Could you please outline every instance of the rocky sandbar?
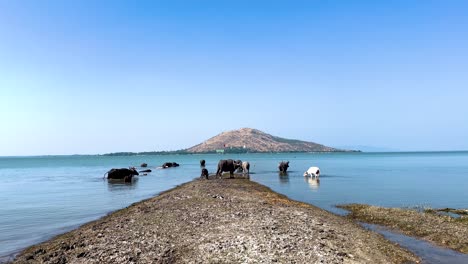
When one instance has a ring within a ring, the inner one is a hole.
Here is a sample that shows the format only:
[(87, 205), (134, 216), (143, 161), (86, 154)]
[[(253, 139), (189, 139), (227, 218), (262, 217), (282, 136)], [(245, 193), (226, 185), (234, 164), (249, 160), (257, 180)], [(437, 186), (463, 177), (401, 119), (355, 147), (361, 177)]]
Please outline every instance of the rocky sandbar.
[(132, 205), (46, 242), (30, 247), (17, 256), (14, 263), (259, 263), (410, 263), (419, 262), (418, 258), (409, 252), (386, 240), (382, 236), (364, 229), (352, 221), (307, 204), (294, 201), (248, 179), (225, 179), (196, 180), (163, 193), (158, 196)]

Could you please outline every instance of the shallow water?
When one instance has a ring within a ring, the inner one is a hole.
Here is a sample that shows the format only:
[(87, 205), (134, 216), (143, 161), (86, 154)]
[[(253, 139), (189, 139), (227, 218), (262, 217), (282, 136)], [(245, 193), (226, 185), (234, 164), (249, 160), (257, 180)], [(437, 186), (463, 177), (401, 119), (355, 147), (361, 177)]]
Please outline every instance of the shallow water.
[[(231, 158), (251, 161), (251, 179), (267, 186), (293, 199), (310, 203), (336, 213), (343, 213), (334, 205), (346, 203), (363, 203), (395, 207), (441, 207), (464, 208), (468, 207), (468, 152), (436, 152), (434, 153), (337, 153), (202, 155), (132, 156), (127, 157), (83, 156), (11, 157), (0, 157), (0, 198), (3, 202), (0, 208), (0, 260), (28, 246), (72, 229), (83, 223), (96, 219), (112, 211), (122, 208), (197, 177), (200, 173), (199, 160), (205, 159), (210, 173), (215, 173), (217, 161), (222, 158)], [(145, 161), (153, 171), (147, 176), (140, 176), (133, 184), (110, 183), (103, 179), (103, 174), (111, 168), (137, 166)], [(322, 173), (318, 181), (303, 177), (303, 172), (310, 166), (319, 166)], [(277, 165), (280, 160), (290, 160), (289, 176), (280, 176), (277, 171)], [(163, 170), (155, 170), (155, 167), (167, 161), (175, 161), (182, 166)]]
[(457, 252), (452, 250), (439, 247), (428, 242), (413, 238), (405, 235), (392, 232), (385, 228), (381, 226), (371, 224), (363, 223), (362, 224), (364, 227), (372, 231), (377, 232), (383, 235), (387, 239), (397, 243), (413, 252), (422, 258), (422, 264), (444, 264), (448, 263), (453, 264), (464, 264), (468, 263), (468, 255)]
[[(250, 178), (275, 190), (293, 199), (313, 204), (335, 213), (343, 213), (344, 211), (334, 206), (338, 204), (353, 203), (361, 203), (392, 207), (427, 207), (438, 208), (445, 207), (464, 208), (468, 207), (468, 152), (437, 152), (433, 153), (341, 153), (301, 155), (291, 155), (279, 158), (291, 161), (288, 176), (282, 176), (274, 170), (278, 159), (270, 160), (271, 156), (259, 158), (256, 166), (251, 170), (255, 172)], [(321, 170), (321, 174), (318, 180), (303, 176), (304, 171), (311, 166), (318, 166)]]

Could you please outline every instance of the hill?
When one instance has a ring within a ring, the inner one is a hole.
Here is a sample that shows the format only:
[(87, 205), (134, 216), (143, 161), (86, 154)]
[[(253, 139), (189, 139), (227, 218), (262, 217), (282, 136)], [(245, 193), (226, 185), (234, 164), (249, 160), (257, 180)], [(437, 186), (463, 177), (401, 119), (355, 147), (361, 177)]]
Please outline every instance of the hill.
[(256, 129), (246, 128), (224, 132), (186, 150), (189, 153), (199, 153), (216, 152), (216, 150), (224, 149), (228, 152), (335, 152), (346, 151), (329, 147), (316, 143), (278, 137), (271, 135)]

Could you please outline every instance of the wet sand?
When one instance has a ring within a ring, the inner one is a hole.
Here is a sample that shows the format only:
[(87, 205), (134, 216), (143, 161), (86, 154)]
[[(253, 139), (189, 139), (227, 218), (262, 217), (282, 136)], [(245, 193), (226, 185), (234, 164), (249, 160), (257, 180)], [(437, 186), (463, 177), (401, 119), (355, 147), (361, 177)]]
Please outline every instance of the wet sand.
[(420, 259), (401, 247), (384, 239), (381, 235), (364, 229), (350, 219), (338, 216), (308, 204), (293, 201), (261, 185), (242, 178), (226, 179), (195, 180), (163, 193), (156, 197), (137, 203), (43, 243), (30, 247), (17, 256), (14, 263), (259, 263), (405, 263), (418, 263)]
[[(403, 233), (409, 236), (417, 237), (433, 243), (439, 246), (452, 249), (461, 253), (468, 254), (468, 222), (466, 216), (456, 218), (446, 215), (441, 215), (436, 212), (439, 210), (428, 210), (421, 212), (414, 210), (395, 208), (386, 208), (361, 204), (344, 205), (339, 207), (350, 211), (349, 218), (368, 223), (382, 225)], [(465, 210), (459, 210), (459, 212), (465, 212)]]

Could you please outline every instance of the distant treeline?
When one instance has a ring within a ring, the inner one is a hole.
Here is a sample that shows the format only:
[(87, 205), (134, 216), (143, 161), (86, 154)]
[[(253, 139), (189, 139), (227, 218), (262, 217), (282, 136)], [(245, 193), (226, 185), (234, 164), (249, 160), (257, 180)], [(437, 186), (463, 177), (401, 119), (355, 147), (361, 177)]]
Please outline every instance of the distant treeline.
[[(175, 151), (160, 151), (138, 152), (117, 152), (113, 153), (103, 154), (103, 156), (130, 156), (149, 155), (167, 155), (188, 154), (214, 154), (218, 153), (216, 150), (210, 151), (193, 153), (186, 150), (177, 150)], [(253, 151), (243, 148), (227, 148), (223, 150), (225, 155), (226, 153), (231, 154), (252, 153)]]
[(102, 156), (131, 156), (150, 155), (165, 155), (184, 154), (192, 154), (184, 150), (179, 150), (175, 151), (158, 151), (138, 152), (119, 152), (103, 154)]

